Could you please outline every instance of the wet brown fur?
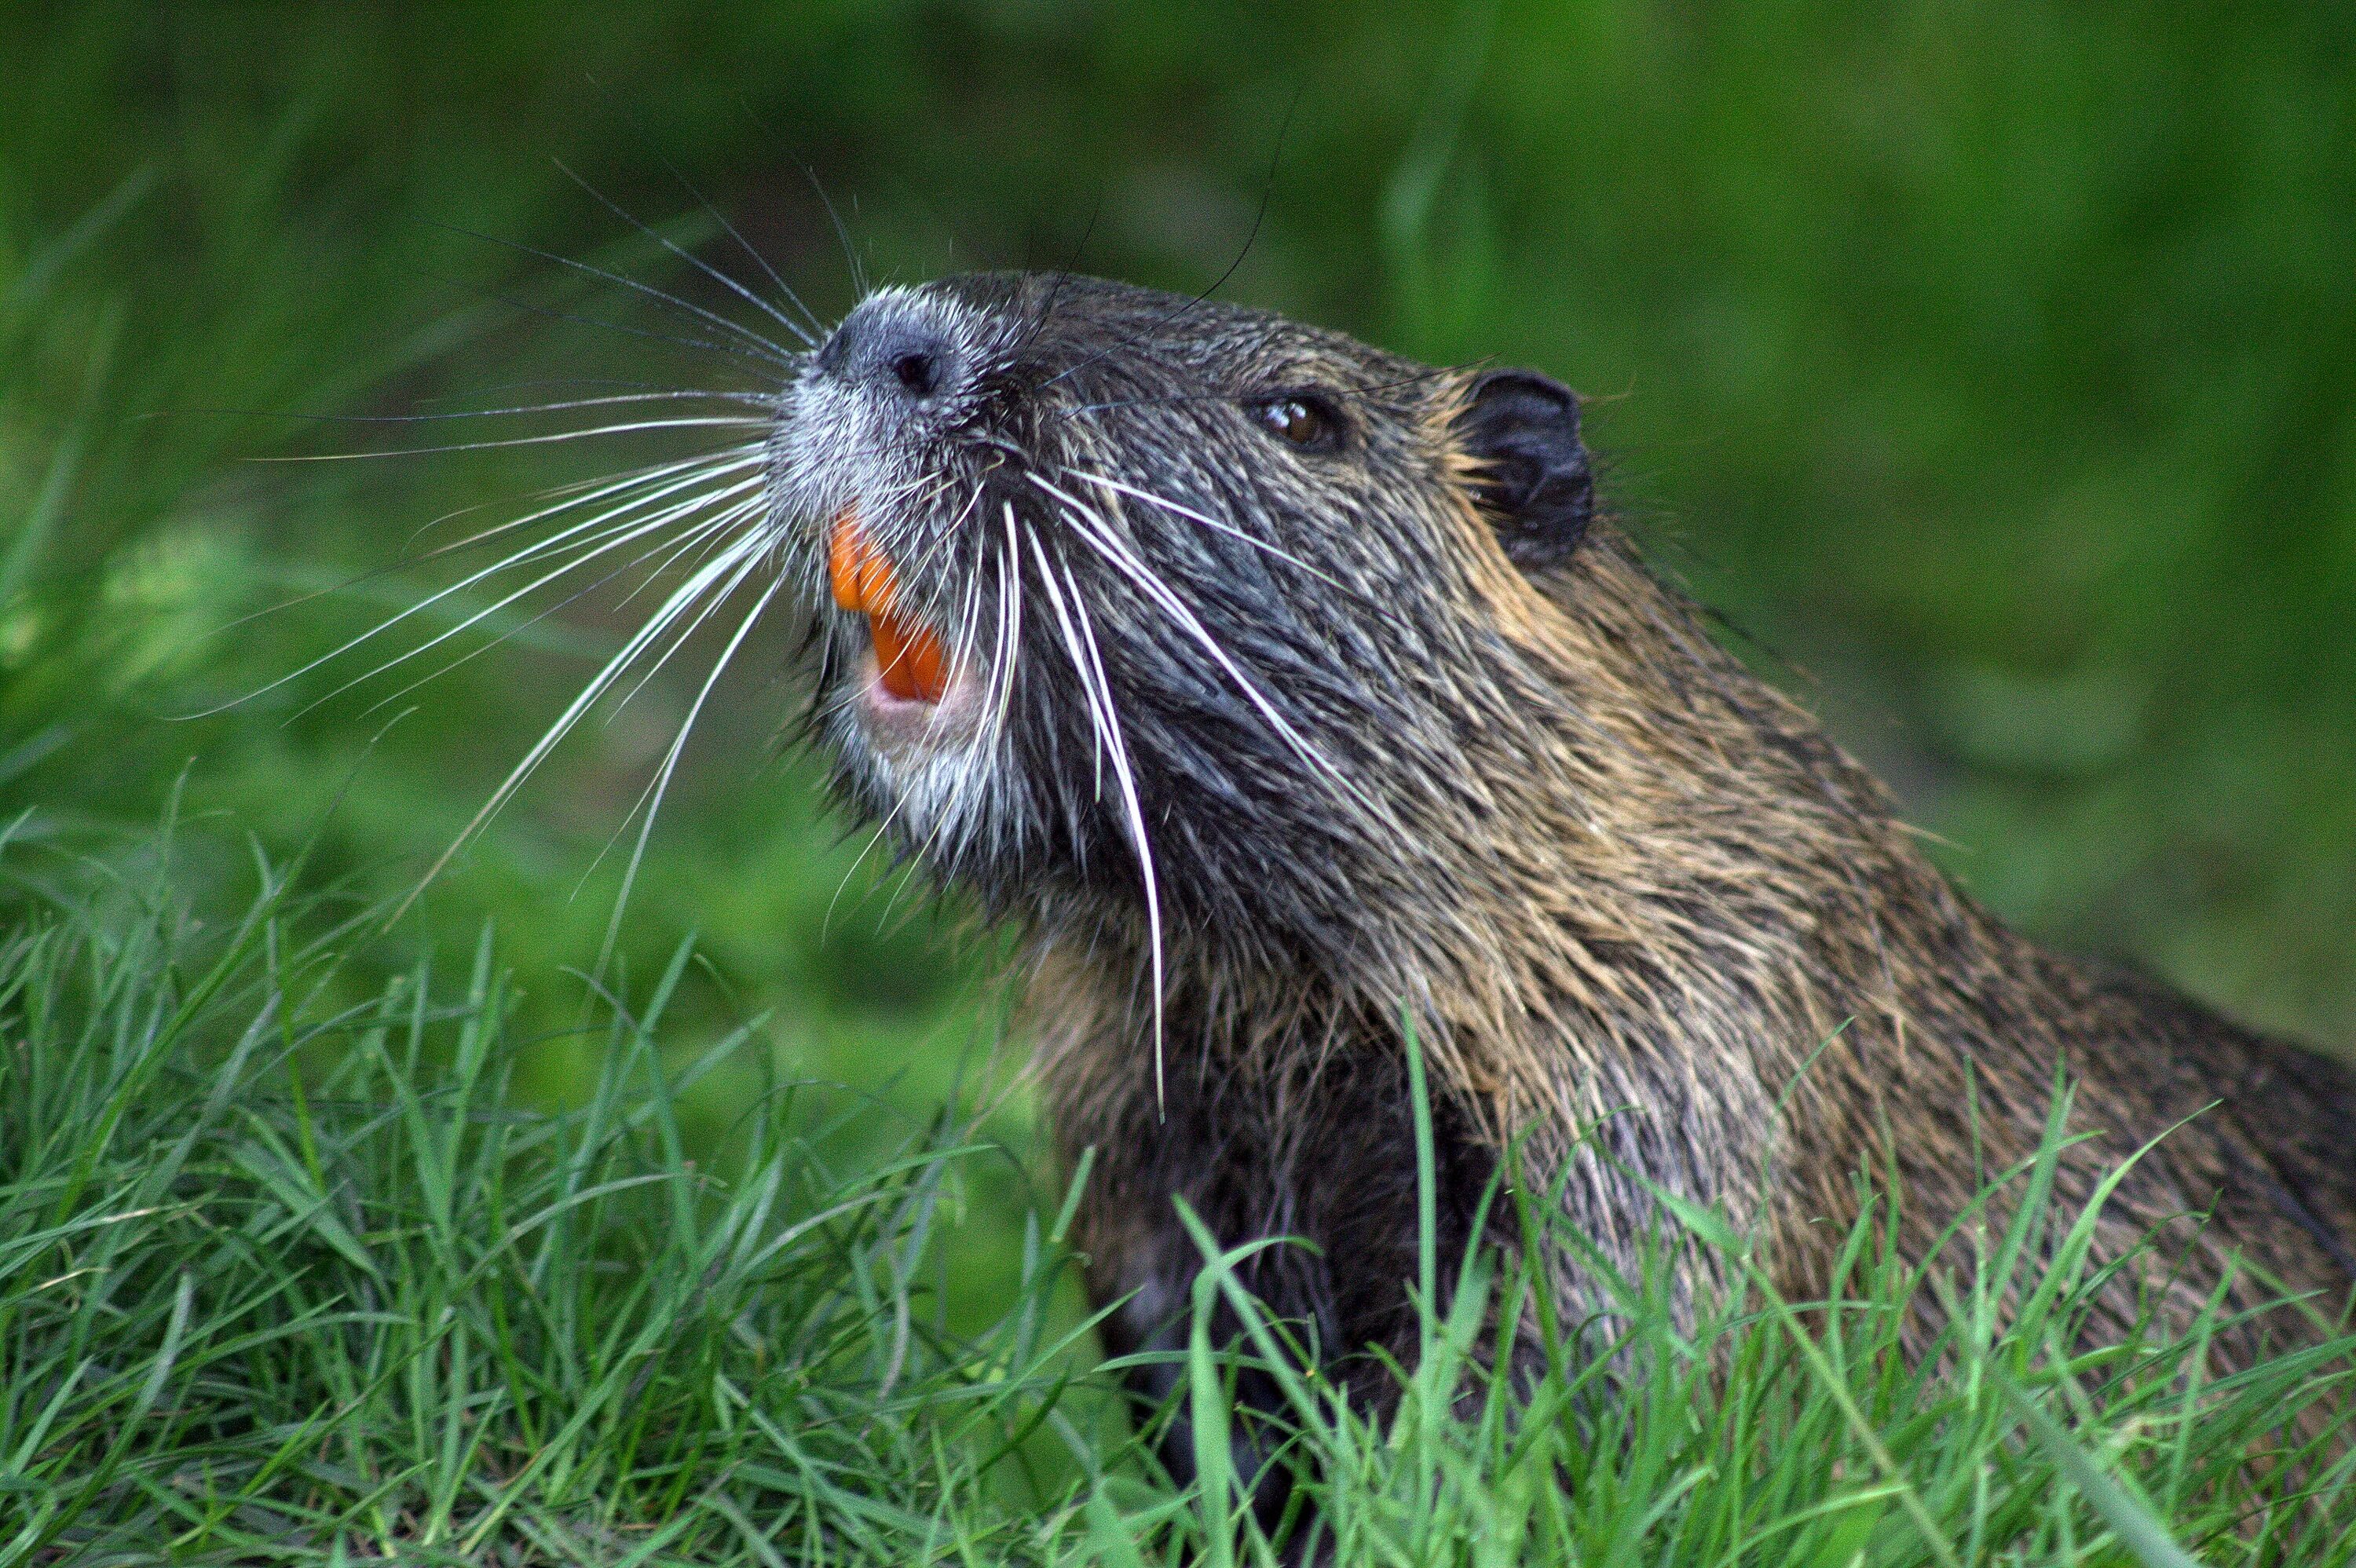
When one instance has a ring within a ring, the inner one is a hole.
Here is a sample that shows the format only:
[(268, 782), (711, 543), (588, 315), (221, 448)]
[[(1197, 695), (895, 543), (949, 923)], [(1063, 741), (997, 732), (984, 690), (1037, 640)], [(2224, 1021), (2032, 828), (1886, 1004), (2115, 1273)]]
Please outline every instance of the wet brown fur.
[[(2152, 1138), (2101, 1214), (2097, 1259), (2122, 1258), (2158, 1231), (2169, 1276), (2121, 1281), (2105, 1311), (2120, 1329), (2148, 1286), (2188, 1312), (2221, 1287), (2233, 1307), (2302, 1293), (2309, 1305), (2220, 1339), (2229, 1367), (2340, 1317), (2356, 1277), (2356, 1090), (2345, 1071), (2138, 980), (2100, 973), (2029, 943), (1963, 896), (1922, 854), (1880, 785), (1830, 741), (1812, 718), (1711, 640), (1695, 606), (1648, 571), (1623, 534), (1599, 522), (1564, 560), (1531, 571), (1509, 559), (1462, 432), (1470, 377), (1428, 371), (1337, 336), (1248, 311), (1165, 307), (1166, 295), (1020, 281), (936, 286), (1027, 324), (1003, 364), (1047, 353), (1069, 317), (1074, 347), (1055, 374), (1020, 382), (1034, 404), (1094, 374), (1191, 399), (1255, 384), (1220, 367), (1269, 359), (1354, 396), (1362, 470), (1319, 469), (1205, 421), (1214, 467), (1250, 469), (1240, 528), (1309, 550), (1331, 535), (1319, 474), (1376, 498), (1334, 571), (1379, 588), (1391, 540), (1406, 591), (1395, 619), (1342, 597), (1318, 606), (1393, 660), (1408, 696), (1367, 700), (1380, 720), (1324, 732), (1388, 820), (1388, 839), (1312, 776), (1298, 784), (1337, 817), (1331, 842), (1302, 846), (1351, 895), (1312, 924), (1171, 922), (1163, 994), (1151, 995), (1147, 930), (1136, 902), (1031, 858), (1003, 868), (948, 865), (1035, 934), (1030, 1003), (1049, 1115), (1066, 1154), (1095, 1151), (1078, 1233), (1118, 1349), (1168, 1343), (1201, 1258), (1173, 1211), (1182, 1197), (1226, 1244), (1286, 1234), (1314, 1244), (1259, 1253), (1246, 1279), (1340, 1359), (1368, 1343), (1410, 1357), (1416, 1214), (1402, 1016), (1412, 1017), (1436, 1085), (1443, 1255), (1462, 1247), (1472, 1206), (1514, 1139), (1533, 1185), (1560, 1179), (1571, 1219), (1630, 1272), (1660, 1221), (1647, 1181), (1753, 1228), (1779, 1288), (1797, 1299), (1821, 1292), (1865, 1167), (1901, 1184), (1904, 1252), (1919, 1259), (1995, 1173), (2035, 1153), (2061, 1077), (2075, 1094), (2055, 1196), (2072, 1209)], [(1053, 424), (1007, 420), (1023, 464), (1075, 453), (1150, 491), (1205, 483), (1154, 429), (1083, 410)], [(1566, 1259), (1556, 1272), (1567, 1317), (1606, 1307), (1594, 1279)], [(1714, 1286), (1715, 1253), (1676, 1253), (1681, 1306)], [(1387, 1381), (1361, 1357), (1337, 1373), (1376, 1402)], [(881, 816), (889, 793), (860, 774), (847, 788)], [(1172, 791), (1160, 810), (1183, 814), (1199, 792)]]
[[(2241, 1256), (2331, 1317), (2356, 1275), (2356, 1141), (2345, 1075), (2303, 1050), (2258, 1038), (2148, 984), (2095, 973), (2015, 935), (1929, 867), (1879, 787), (1802, 712), (1708, 640), (1691, 607), (1655, 583), (1617, 537), (1596, 537), (1542, 596), (1505, 569), (1481, 606), (1601, 732), (1551, 737), (1541, 757), (1510, 745), (1494, 817), (1447, 824), (1439, 837), (1492, 869), (1477, 947), (1419, 955), (1434, 1075), (1489, 1147), (1527, 1132), (1534, 1183), (1580, 1138), (1569, 1199), (1582, 1225), (1633, 1271), (1655, 1208), (1620, 1162), (1766, 1231), (1779, 1289), (1812, 1300), (1856, 1202), (1858, 1167), (1894, 1171), (1903, 1192), (1903, 1248), (1920, 1258), (1993, 1174), (2036, 1155), (2062, 1068), (2076, 1093), (2073, 1129), (2097, 1134), (2062, 1155), (2056, 1199), (2074, 1209), (2147, 1140), (2164, 1134), (2104, 1210), (2096, 1255), (2121, 1255), (2171, 1222), (2209, 1214), (2174, 1290), (2197, 1306)], [(1186, 1266), (1193, 1246), (1148, 1219), (1165, 1194), (1131, 1188), (1124, 1151), (1162, 1138), (1125, 954), (1108, 964), (1048, 960), (1032, 993), (1054, 1123), (1066, 1147), (1096, 1149), (1098, 1181), (1083, 1246), (1109, 1282)], [(1222, 1080), (1226, 1114), (1273, 1127), (1315, 1127), (1304, 1110), (1335, 1057), (1398, 1054), (1398, 991), (1302, 990), (1294, 975), (1268, 975), (1258, 991), (1226, 983), (1196, 1071)], [(1194, 1203), (1218, 1213), (1218, 1151), (1208, 1149)], [(1312, 1146), (1283, 1162), (1311, 1183), (1326, 1161)], [(2274, 1286), (2243, 1273), (2238, 1306), (2274, 1298)], [(1627, 672), (1678, 671), (1683, 677), (1625, 681)], [(1183, 1253), (1130, 1265), (1141, 1247)]]
[[(1495, 597), (1479, 605), (1595, 732), (1517, 731), (1498, 773), (1495, 815), (1440, 825), (1433, 836), (1485, 869), (1475, 944), (1419, 953), (1414, 987), (1430, 1005), (1430, 1059), (1466, 1131), (1493, 1151), (1520, 1134), (1536, 1185), (1576, 1146), (1568, 1200), (1580, 1223), (1633, 1276), (1655, 1211), (1636, 1173), (1762, 1230), (1777, 1286), (1796, 1300), (1817, 1296), (1856, 1205), (1860, 1168), (1895, 1175), (1902, 1195), (1901, 1250), (1919, 1259), (1994, 1175), (2035, 1156), (2062, 1072), (2073, 1087), (2072, 1131), (2095, 1134), (2062, 1152), (2054, 1197), (2072, 1212), (2143, 1144), (2158, 1136), (2103, 1210), (2095, 1255), (2116, 1258), (2170, 1226), (2182, 1234), (2170, 1289), (2190, 1313), (2230, 1274), (2238, 1308), (2303, 1292), (2332, 1321), (2356, 1276), (2356, 1127), (2346, 1074), (2309, 1051), (2254, 1036), (2151, 984), (2097, 973), (2022, 939), (1960, 893), (1922, 856), (1879, 784), (1826, 739), (1813, 720), (1711, 642), (1691, 607), (1649, 575), (1622, 539), (1601, 533), (1539, 592), (1509, 568), (1486, 574)], [(1166, 1136), (1140, 1047), (1133, 971), (1125, 954), (1106, 964), (1047, 959), (1032, 995), (1053, 1119), (1066, 1151), (1098, 1150), (1082, 1245), (1108, 1287), (1191, 1269), (1194, 1246), (1151, 1219), (1173, 1193), (1133, 1175), (1122, 1153)], [(1251, 987), (1225, 976), (1194, 1067), (1226, 1118), (1303, 1140), (1344, 1135), (1311, 1110), (1339, 1061), (1402, 1051), (1398, 988), (1303, 987), (1300, 975), (1269, 974)], [(1215, 1147), (1180, 1196), (1216, 1214), (1227, 1177), (1276, 1190), (1355, 1165), (1311, 1144), (1224, 1171)], [(1331, 1217), (1301, 1230), (1344, 1256), (1359, 1249)], [(1592, 1285), (1565, 1272), (1571, 1315), (1604, 1308)], [(1412, 1232), (1389, 1239), (1394, 1278), (1412, 1276)], [(2267, 1336), (2250, 1332), (2227, 1347), (2229, 1365), (2256, 1355)], [(1410, 1349), (1404, 1313), (1381, 1338), (1396, 1355)], [(1413, 1217), (1402, 1187), (1387, 1217), (1394, 1229)], [(1406, 1162), (1396, 1119), (1381, 1157)], [(2131, 1321), (2136, 1301), (2120, 1290), (2114, 1327)], [(1310, 1216), (1268, 1212), (1265, 1234)], [(1468, 514), (1465, 537), (1478, 552), (1487, 530)]]

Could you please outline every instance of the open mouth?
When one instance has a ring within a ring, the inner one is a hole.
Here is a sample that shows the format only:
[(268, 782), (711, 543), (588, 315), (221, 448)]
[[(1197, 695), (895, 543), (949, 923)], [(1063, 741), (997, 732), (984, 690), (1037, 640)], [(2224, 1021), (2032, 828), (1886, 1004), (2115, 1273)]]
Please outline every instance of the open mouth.
[(902, 613), (899, 577), (889, 557), (875, 545), (860, 523), (855, 508), (847, 507), (836, 514), (827, 530), (829, 571), (832, 596), (839, 608), (866, 616), (877, 665), (877, 682), (885, 694), (903, 702), (938, 705), (949, 688), (948, 660), (940, 639), (930, 629)]

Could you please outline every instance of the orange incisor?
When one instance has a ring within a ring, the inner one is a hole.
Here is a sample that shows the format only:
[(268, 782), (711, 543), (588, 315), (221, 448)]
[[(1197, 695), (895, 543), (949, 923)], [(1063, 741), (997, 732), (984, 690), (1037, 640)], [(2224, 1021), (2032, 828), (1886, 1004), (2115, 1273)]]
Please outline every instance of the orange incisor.
[(868, 616), (883, 688), (899, 700), (938, 702), (947, 688), (947, 657), (940, 640), (931, 630), (898, 613), (899, 581), (890, 559), (873, 545), (851, 508), (846, 508), (834, 517), (828, 535), (830, 577), (832, 597), (841, 609)]

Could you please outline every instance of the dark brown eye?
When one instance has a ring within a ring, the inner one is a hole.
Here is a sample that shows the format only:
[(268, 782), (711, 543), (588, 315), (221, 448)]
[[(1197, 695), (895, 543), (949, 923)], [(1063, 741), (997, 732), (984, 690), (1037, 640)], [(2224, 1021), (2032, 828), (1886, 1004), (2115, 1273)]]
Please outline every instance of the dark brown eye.
[(1254, 414), (1272, 434), (1276, 434), (1293, 445), (1309, 450), (1329, 450), (1338, 442), (1339, 427), (1333, 414), (1312, 400), (1289, 396), (1253, 404)]

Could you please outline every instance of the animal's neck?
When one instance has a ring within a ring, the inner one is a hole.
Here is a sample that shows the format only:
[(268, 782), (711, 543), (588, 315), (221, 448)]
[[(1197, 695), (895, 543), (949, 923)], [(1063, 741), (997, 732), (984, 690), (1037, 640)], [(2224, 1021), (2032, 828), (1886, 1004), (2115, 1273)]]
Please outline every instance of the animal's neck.
[(1820, 1047), (1847, 1026), (1849, 1050), (1903, 1028), (1928, 948), (1969, 957), (1998, 938), (1915, 849), (1877, 784), (1828, 741), (1814, 720), (1716, 646), (1687, 603), (1650, 579), (1622, 543), (1604, 534), (1543, 594), (1517, 577), (1501, 589), (1496, 664), (1457, 778), (1397, 782), (1417, 837), (1356, 901), (1344, 942), (1239, 946), (1217, 933), (1170, 933), (1158, 1016), (1144, 933), (1130, 919), (1068, 943), (1049, 1054), (1088, 1080), (1082, 1097), (1133, 1097), (1198, 1077), (1300, 1093), (1300, 1067), (1368, 1051), (1395, 1055), (1410, 1019), (1439, 1085), (1498, 1140), (1534, 1125), (1562, 1131), (1612, 1122), (1602, 1141), (1655, 1175), (1697, 1189), (1766, 1157), (1783, 1114), (1811, 1097), (1785, 1093)]

